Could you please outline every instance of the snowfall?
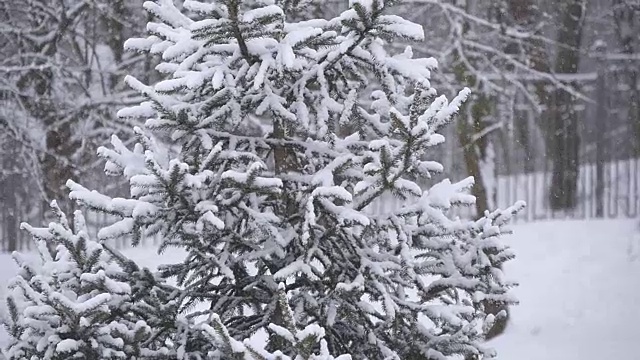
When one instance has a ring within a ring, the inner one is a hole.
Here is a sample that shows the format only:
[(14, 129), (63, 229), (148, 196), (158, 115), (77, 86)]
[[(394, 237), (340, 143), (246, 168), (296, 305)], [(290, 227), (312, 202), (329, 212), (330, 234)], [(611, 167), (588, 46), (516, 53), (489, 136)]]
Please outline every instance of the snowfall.
[[(637, 346), (640, 342), (640, 256), (640, 220), (592, 220), (587, 221), (558, 221), (531, 223), (513, 226), (514, 234), (505, 238), (515, 251), (517, 258), (505, 267), (506, 274), (521, 284), (513, 292), (521, 302), (513, 308), (505, 334), (491, 341), (489, 345), (497, 350), (499, 360), (590, 360), (613, 359), (617, 360), (638, 359)], [(147, 248), (133, 248), (124, 252), (144, 266), (152, 267), (181, 255), (175, 251), (159, 255)], [(0, 254), (0, 293), (17, 270), (9, 254)], [(0, 332), (0, 342), (6, 342), (6, 334)]]

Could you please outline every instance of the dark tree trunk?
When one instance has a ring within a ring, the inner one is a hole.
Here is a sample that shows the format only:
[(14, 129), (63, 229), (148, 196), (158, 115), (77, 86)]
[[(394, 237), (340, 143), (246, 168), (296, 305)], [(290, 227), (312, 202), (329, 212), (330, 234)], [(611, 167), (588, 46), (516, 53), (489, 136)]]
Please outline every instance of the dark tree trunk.
[(72, 121), (68, 119), (60, 119), (57, 114), (57, 109), (51, 94), (51, 89), (53, 78), (51, 71), (45, 69), (40, 71), (32, 71), (24, 75), (18, 84), (22, 89), (33, 92), (36, 96), (24, 96), (22, 101), (33, 118), (42, 121), (46, 129), (45, 138), (45, 153), (41, 156), (40, 161), (43, 174), (43, 186), (47, 202), (57, 200), (63, 210), (67, 211), (69, 206), (66, 194), (66, 180), (72, 177), (74, 170), (71, 157), (77, 144), (72, 143)]
[[(19, 211), (17, 198), (21, 184), (17, 160), (17, 150), (19, 146), (15, 140), (9, 137), (0, 139), (3, 143), (0, 148), (5, 156), (3, 160), (0, 164), (0, 202), (3, 211), (2, 222), (0, 226), (4, 230), (0, 234), (4, 247), (3, 251), (12, 252), (18, 250), (19, 231), (18, 220)], [(0, 119), (0, 129), (7, 131), (2, 128), (2, 119)]]
[(571, 95), (565, 91), (560, 89), (556, 91), (556, 100), (555, 113), (553, 117), (553, 133), (550, 146), (547, 147), (552, 157), (552, 177), (549, 195), (550, 207), (554, 210), (569, 210), (575, 208), (577, 204), (577, 183), (579, 172), (579, 147), (578, 120), (577, 115), (573, 109), (573, 100)]
[[(538, 25), (542, 21), (543, 15), (539, 8), (537, 0), (506, 0), (507, 12), (508, 15), (504, 21), (508, 25), (523, 29), (532, 32), (540, 32), (541, 30)], [(549, 60), (544, 43), (537, 38), (524, 40), (520, 43), (509, 44), (505, 50), (505, 52), (510, 54), (519, 55), (528, 62), (531, 69), (543, 73), (550, 73)], [(535, 153), (535, 145), (532, 139), (532, 127), (529, 118), (524, 114), (518, 114), (514, 126), (517, 132), (518, 142), (522, 147), (525, 155), (524, 163), (522, 165), (525, 173), (531, 173), (536, 170)], [(545, 103), (548, 95), (545, 81), (538, 81), (534, 83), (534, 89), (540, 103)]]
[[(67, 179), (72, 178), (75, 172), (72, 156), (79, 144), (73, 141), (74, 119), (61, 116), (62, 110), (53, 94), (53, 85), (56, 75), (54, 71), (46, 66), (47, 59), (55, 58), (65, 37), (76, 18), (82, 16), (82, 12), (88, 8), (88, 3), (74, 9), (75, 13), (70, 13), (68, 9), (60, 8), (58, 14), (47, 14), (43, 12), (36, 12), (38, 15), (31, 19), (30, 26), (44, 32), (43, 36), (51, 31), (51, 26), (56, 28), (55, 34), (47, 43), (41, 43), (25, 40), (24, 46), (27, 50), (41, 56), (32, 59), (33, 65), (43, 65), (43, 69), (27, 71), (18, 81), (18, 88), (28, 95), (20, 95), (23, 103), (32, 117), (42, 122), (45, 129), (45, 151), (40, 160), (42, 171), (44, 176), (43, 185), (47, 202), (57, 200), (64, 211), (69, 211), (72, 205), (67, 196), (66, 183)], [(40, 23), (47, 23), (49, 27), (39, 27)]]
[[(614, 16), (616, 33), (622, 49), (622, 54), (632, 55), (637, 51), (640, 40), (640, 7), (636, 4), (635, 6), (627, 0), (614, 0)], [(633, 150), (636, 157), (640, 155), (640, 91), (638, 82), (640, 79), (640, 65), (637, 60), (629, 60), (625, 68), (625, 78), (628, 79), (629, 91), (629, 105), (627, 118), (634, 135)]]
[[(108, 44), (113, 54), (116, 66), (118, 66), (122, 63), (124, 51), (124, 44), (125, 38), (123, 22), (125, 18), (125, 4), (124, 0), (110, 0), (110, 6), (111, 10), (110, 17), (106, 19), (105, 24), (107, 28), (108, 40)], [(117, 85), (121, 80), (119, 74), (115, 73), (116, 74), (111, 74), (109, 84), (111, 89), (115, 89)]]
[[(550, 115), (547, 137), (547, 155), (551, 158), (552, 168), (552, 179), (549, 194), (549, 203), (552, 210), (569, 210), (575, 208), (577, 204), (577, 189), (580, 159), (579, 152), (580, 135), (578, 129), (578, 118), (574, 108), (574, 97), (564, 89), (556, 89), (554, 95), (554, 104)], [(584, 12), (587, 0), (564, 0), (557, 3), (561, 16), (561, 21), (557, 37), (558, 41), (561, 45), (558, 50), (554, 72), (562, 74), (576, 74), (579, 68)]]
[[(490, 135), (485, 132), (490, 124), (489, 118), (495, 109), (493, 105), (494, 99), (483, 91), (484, 87), (462, 59), (464, 54), (456, 53), (454, 58), (455, 62), (453, 70), (457, 81), (474, 90), (472, 96), (467, 102), (458, 123), (457, 134), (460, 145), (463, 149), (464, 161), (468, 176), (474, 176), (475, 182), (471, 193), (476, 197), (476, 216), (480, 217), (489, 209), (493, 199), (489, 199), (495, 192), (487, 187), (493, 186), (491, 179), (485, 177), (495, 178), (495, 174), (488, 174), (483, 171), (481, 163), (494, 160), (489, 158)], [(470, 23), (464, 22), (463, 27), (463, 35), (473, 31)], [(463, 4), (465, 12), (470, 12), (474, 5), (470, 1)], [(494, 17), (501, 13), (492, 6)], [(467, 57), (468, 61), (472, 63), (476, 60), (472, 57)]]
[(76, 142), (72, 141), (72, 126), (70, 122), (61, 123), (51, 122), (49, 130), (46, 135), (47, 154), (45, 154), (42, 164), (45, 177), (45, 190), (48, 201), (56, 200), (61, 209), (66, 212), (70, 212), (72, 206), (67, 195), (66, 181), (74, 176), (75, 170), (72, 165), (74, 150), (80, 146)]
[(483, 136), (476, 139), (475, 136), (483, 131), (486, 126), (485, 118), (489, 115), (491, 110), (490, 103), (490, 99), (485, 95), (480, 93), (472, 100), (467, 114), (458, 120), (458, 138), (460, 143), (463, 147), (463, 155), (468, 175), (474, 177), (475, 183), (471, 193), (476, 197), (476, 216), (481, 217), (486, 210), (490, 210), (489, 200), (490, 193), (487, 189), (488, 184), (481, 169), (481, 164), (489, 155), (488, 151), (489, 141), (487, 136)]

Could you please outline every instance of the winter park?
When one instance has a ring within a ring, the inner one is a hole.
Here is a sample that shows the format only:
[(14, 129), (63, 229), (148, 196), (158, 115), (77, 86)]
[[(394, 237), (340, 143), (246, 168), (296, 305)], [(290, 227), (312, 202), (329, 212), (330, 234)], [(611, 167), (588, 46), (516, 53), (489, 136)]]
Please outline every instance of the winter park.
[(287, 360), (565, 360), (638, 359), (640, 304), (640, 0), (2, 0), (0, 8), (0, 359), (56, 360), (71, 359)]

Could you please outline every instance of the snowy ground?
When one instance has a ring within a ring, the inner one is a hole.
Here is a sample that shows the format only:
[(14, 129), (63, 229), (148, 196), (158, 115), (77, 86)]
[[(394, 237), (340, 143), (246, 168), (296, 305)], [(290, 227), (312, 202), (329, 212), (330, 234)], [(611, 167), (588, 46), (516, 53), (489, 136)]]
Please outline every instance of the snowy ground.
[[(508, 276), (520, 282), (521, 286), (513, 291), (522, 303), (512, 309), (511, 318), (506, 334), (492, 341), (491, 345), (497, 349), (500, 360), (589, 360), (612, 359), (616, 360), (637, 359), (637, 344), (640, 337), (640, 277), (640, 230), (636, 220), (608, 220), (604, 221), (577, 221), (534, 223), (514, 226), (516, 234), (507, 239), (515, 250), (518, 258), (505, 268)], [(133, 249), (126, 252), (145, 266), (153, 266), (172, 257), (181, 256), (181, 252), (173, 250), (159, 257), (150, 249)], [(15, 271), (15, 267), (7, 254), (0, 254), (0, 291)]]
[(638, 359), (637, 346), (640, 335), (640, 269), (640, 231), (637, 221), (631, 220), (577, 221), (534, 223), (513, 227), (516, 232), (509, 240), (517, 253), (517, 259), (505, 269), (509, 277), (517, 280), (521, 285), (513, 291), (521, 303), (512, 310), (511, 321), (505, 335), (494, 340), (491, 345), (498, 351), (499, 359), (512, 360), (555, 360)]

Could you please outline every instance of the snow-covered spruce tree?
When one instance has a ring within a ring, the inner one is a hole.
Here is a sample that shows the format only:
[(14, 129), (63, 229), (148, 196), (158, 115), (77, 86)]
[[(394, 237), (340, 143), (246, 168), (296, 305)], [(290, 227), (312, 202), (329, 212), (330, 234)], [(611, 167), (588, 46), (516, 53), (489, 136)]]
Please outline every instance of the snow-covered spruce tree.
[(238, 341), (231, 336), (227, 328), (217, 314), (211, 312), (208, 323), (201, 323), (196, 328), (213, 344), (213, 350), (207, 353), (206, 358), (211, 359), (227, 359), (227, 358), (268, 360), (290, 359), (303, 360), (348, 360), (352, 359), (350, 355), (332, 356), (329, 350), (327, 342), (323, 339), (326, 330), (316, 323), (309, 323), (303, 330), (296, 323), (296, 319), (289, 305), (285, 291), (286, 287), (283, 283), (279, 284), (277, 302), (280, 309), (279, 315), (283, 326), (271, 323), (268, 328), (274, 334), (273, 338), (279, 341), (277, 348), (289, 348), (286, 354), (279, 350), (270, 352), (250, 339)]
[[(180, 10), (169, 0), (160, 0), (143, 5), (157, 20), (148, 24), (149, 38), (128, 40), (125, 47), (163, 58), (157, 68), (167, 79), (148, 86), (129, 76), (125, 81), (148, 99), (138, 106), (122, 110), (120, 116), (147, 119), (144, 130), (137, 128), (138, 142), (131, 150), (114, 136), (111, 147), (99, 150), (107, 162), (107, 174), (127, 177), (131, 186), (130, 199), (110, 198), (70, 181), (71, 197), (88, 208), (117, 215), (123, 219), (99, 231), (99, 238), (131, 237), (135, 243), (149, 235), (161, 239), (160, 250), (180, 246), (188, 252), (183, 261), (161, 267), (163, 277), (175, 277), (181, 290), (180, 319), (187, 324), (181, 350), (177, 354), (182, 358), (217, 358), (224, 347), (243, 353), (235, 339), (245, 339), (260, 331), (271, 334), (264, 350), (249, 350), (254, 358), (279, 351), (293, 358), (308, 358), (291, 336), (310, 327), (316, 352), (326, 343), (326, 354), (349, 354), (356, 359), (442, 359), (453, 356), (490, 357), (493, 353), (480, 344), (494, 317), (484, 312), (485, 303), (512, 303), (499, 265), (513, 256), (498, 240), (508, 219), (524, 205), (518, 204), (504, 211), (493, 212), (476, 221), (453, 219), (447, 215), (454, 206), (473, 204), (475, 199), (466, 192), (474, 180), (436, 182), (425, 191), (416, 182), (443, 171), (441, 165), (428, 159), (428, 149), (445, 141), (437, 132), (450, 121), (468, 95), (466, 88), (450, 102), (443, 96), (437, 96), (428, 79), (436, 64), (434, 59), (413, 58), (411, 48), (397, 54), (388, 54), (385, 45), (391, 41), (423, 39), (423, 28), (388, 12), (397, 1), (350, 0), (348, 9), (335, 18), (298, 20), (305, 2), (282, 0), (221, 0), (208, 3), (186, 0)], [(369, 206), (387, 192), (404, 199), (404, 207), (375, 215)], [(287, 320), (283, 297), (294, 321)]]
[(74, 215), (73, 230), (64, 214), (53, 201), (52, 208), (58, 220), (45, 228), (36, 228), (23, 224), (36, 243), (39, 257), (28, 257), (14, 252), (14, 258), (20, 268), (20, 272), (12, 281), (7, 299), (9, 318), (6, 326), (10, 336), (9, 346), (4, 353), (7, 359), (130, 359), (135, 356), (149, 351), (139, 346), (150, 337), (153, 331), (144, 321), (129, 311), (132, 296), (131, 287), (119, 279), (124, 273), (112, 265), (102, 245), (89, 238), (82, 213), (78, 211)]

